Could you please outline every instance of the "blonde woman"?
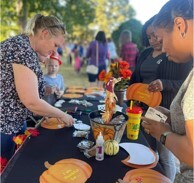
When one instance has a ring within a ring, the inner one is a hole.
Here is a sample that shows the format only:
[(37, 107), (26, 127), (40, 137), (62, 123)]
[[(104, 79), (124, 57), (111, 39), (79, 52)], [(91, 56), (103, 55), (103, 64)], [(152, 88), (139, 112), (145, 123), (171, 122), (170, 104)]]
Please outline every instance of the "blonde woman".
[(24, 124), (27, 117), (33, 113), (47, 117), (53, 117), (58, 118), (66, 124), (66, 126), (72, 126), (73, 122), (72, 116), (64, 113), (60, 110), (50, 105), (41, 98), (44, 94), (43, 74), (39, 63), (38, 54), (42, 56), (48, 56), (49, 54), (57, 52), (57, 48), (63, 44), (65, 31), (63, 24), (54, 16), (44, 16), (40, 14), (37, 14), (29, 21), (23, 34), (7, 39), (1, 43), (1, 54), (0, 58), (1, 64), (1, 121), (0, 119), (1, 127), (1, 156), (8, 159), (14, 154), (14, 145), (12, 138), (19, 133), (25, 128)]
[(128, 62), (130, 64), (130, 68), (133, 72), (134, 71), (136, 63), (136, 61), (139, 51), (136, 44), (132, 42), (132, 35), (131, 31), (127, 30), (125, 30), (121, 33), (120, 38), (120, 56), (123, 60)]

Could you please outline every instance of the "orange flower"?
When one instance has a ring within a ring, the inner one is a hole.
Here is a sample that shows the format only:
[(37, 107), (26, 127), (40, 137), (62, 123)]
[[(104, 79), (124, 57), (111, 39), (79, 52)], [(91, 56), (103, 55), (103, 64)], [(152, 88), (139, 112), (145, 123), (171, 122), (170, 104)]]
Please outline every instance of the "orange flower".
[(132, 71), (129, 69), (130, 67), (129, 63), (125, 61), (119, 60), (117, 62), (113, 63), (110, 65), (110, 69), (108, 73), (104, 70), (99, 74), (99, 80), (104, 82), (107, 83), (111, 77), (117, 78), (115, 79), (121, 78), (121, 81), (117, 82), (115, 86), (115, 90), (122, 90), (127, 88), (128, 86), (128, 82), (132, 74)]
[(99, 79), (100, 81), (104, 81), (104, 80), (106, 76), (106, 71), (104, 70), (102, 70), (99, 75)]
[(120, 70), (120, 73), (121, 77), (126, 78), (130, 78), (132, 74), (132, 71), (130, 70)]
[(23, 143), (27, 136), (25, 134), (21, 134), (23, 135), (20, 135), (13, 137), (13, 141), (18, 145), (21, 145)]
[(119, 65), (120, 69), (129, 69), (130, 66), (128, 62), (124, 61), (119, 61)]

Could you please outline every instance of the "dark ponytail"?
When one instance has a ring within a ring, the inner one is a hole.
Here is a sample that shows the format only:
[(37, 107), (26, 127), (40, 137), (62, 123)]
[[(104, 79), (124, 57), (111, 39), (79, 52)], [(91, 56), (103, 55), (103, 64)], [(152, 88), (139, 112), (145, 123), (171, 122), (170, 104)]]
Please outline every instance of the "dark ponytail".
[(172, 30), (174, 23), (174, 19), (177, 17), (181, 17), (186, 20), (193, 19), (194, 14), (193, 9), (193, 0), (169, 0), (161, 9), (157, 15), (153, 23), (153, 24), (155, 27), (164, 28), (168, 29), (170, 31)]

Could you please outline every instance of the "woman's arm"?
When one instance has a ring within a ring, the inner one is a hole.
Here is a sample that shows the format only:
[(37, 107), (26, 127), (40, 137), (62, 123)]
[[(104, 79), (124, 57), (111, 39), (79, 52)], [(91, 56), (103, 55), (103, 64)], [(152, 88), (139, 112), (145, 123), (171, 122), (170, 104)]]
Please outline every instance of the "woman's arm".
[(69, 126), (73, 125), (73, 118), (69, 115), (66, 114), (60, 110), (52, 106), (46, 102), (44, 100), (40, 99), (38, 89), (38, 81), (36, 76), (34, 72), (27, 67), (19, 64), (13, 64), (14, 77), (16, 88), (16, 90), (21, 101), (24, 105), (27, 108), (32, 112), (39, 115), (47, 117), (54, 117), (59, 118)]
[(165, 146), (171, 151), (172, 151), (175, 156), (181, 161), (185, 163), (190, 166), (193, 166), (193, 162), (194, 144), (194, 130), (193, 126), (194, 120), (188, 120), (190, 121), (186, 121), (186, 135), (179, 135), (174, 133), (167, 136)]
[[(194, 120), (188, 120), (190, 121), (186, 121), (186, 135), (181, 135), (174, 133), (169, 134), (166, 138), (165, 146), (181, 161), (185, 163), (190, 166), (193, 166), (193, 162), (194, 142), (194, 133), (193, 124)], [(171, 131), (171, 129), (169, 125), (165, 123), (158, 122), (144, 117), (142, 117), (142, 120), (145, 122), (142, 122), (142, 126), (144, 127), (145, 131), (148, 131), (150, 135), (151, 135), (157, 139), (159, 142), (161, 136), (164, 132)]]

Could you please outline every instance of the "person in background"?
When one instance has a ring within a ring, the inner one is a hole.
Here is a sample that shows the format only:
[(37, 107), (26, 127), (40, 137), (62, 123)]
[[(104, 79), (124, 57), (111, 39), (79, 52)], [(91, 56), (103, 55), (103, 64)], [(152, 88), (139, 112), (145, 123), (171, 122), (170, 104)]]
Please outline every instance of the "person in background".
[(62, 58), (63, 54), (63, 49), (60, 45), (60, 47), (58, 47), (57, 52)]
[(42, 99), (44, 92), (44, 88), (43, 73), (39, 61), (38, 54), (46, 57), (52, 53), (56, 53), (58, 47), (64, 43), (64, 38), (65, 30), (63, 24), (55, 16), (44, 16), (40, 14), (36, 14), (27, 24), (24, 34), (18, 35), (1, 42), (1, 53), (0, 57), (1, 67), (1, 76), (0, 80), (1, 84), (1, 115), (0, 122), (1, 126), (0, 130), (1, 134), (1, 157), (4, 158), (10, 159), (14, 153), (15, 145), (13, 141), (13, 137), (23, 132), (26, 128), (25, 123), (27, 117), (32, 115), (33, 113), (41, 116), (58, 118), (68, 126), (72, 126), (74, 122), (73, 117), (52, 106)]
[(79, 49), (75, 49), (74, 52), (74, 69), (77, 74), (79, 74), (81, 69), (82, 63), (80, 56), (80, 54)]
[(110, 59), (112, 63), (113, 63), (116, 58), (118, 58), (118, 55), (117, 55), (115, 43), (113, 42), (111, 38), (106, 39), (108, 40), (108, 50)]
[(74, 47), (74, 43), (70, 41), (66, 43), (64, 47), (64, 49), (66, 57), (67, 63), (71, 65), (72, 63), (73, 58), (73, 54), (72, 51)]
[(84, 49), (84, 48), (81, 41), (80, 41), (78, 45), (79, 55), (80, 59), (82, 60), (83, 59)]
[[(137, 64), (135, 70), (132, 75), (130, 82), (130, 84), (137, 83), (144, 83), (149, 84), (147, 89), (151, 92), (156, 92), (160, 91), (162, 95), (162, 100), (160, 105), (164, 107), (169, 108), (171, 103), (178, 91), (181, 85), (186, 78), (190, 71), (192, 66), (192, 62), (185, 64), (178, 64), (168, 60), (165, 53), (162, 53), (162, 42), (157, 40), (152, 24), (154, 20), (155, 16), (153, 16), (143, 25), (142, 30), (142, 45), (147, 47), (140, 55), (137, 61)], [(165, 175), (173, 181), (175, 177), (176, 173), (176, 168), (173, 154), (169, 151), (159, 142), (149, 135), (145, 134), (146, 137), (150, 143), (153, 149), (158, 151), (160, 159), (159, 160), (164, 170)], [(141, 105), (144, 109), (145, 112), (149, 106)], [(157, 85), (157, 88), (153, 88), (153, 85)]]
[[(91, 87), (92, 86), (96, 86), (96, 79), (97, 81), (97, 86), (98, 86), (102, 87), (103, 83), (103, 82), (98, 81), (98, 77), (100, 72), (107, 69), (106, 63), (106, 59), (109, 59), (108, 54), (108, 47), (106, 38), (105, 33), (104, 31), (99, 31), (96, 36), (95, 39), (96, 40), (91, 41), (87, 50), (86, 57), (88, 60), (88, 65), (93, 65), (97, 66), (97, 62), (98, 64), (98, 74), (89, 74), (88, 72), (88, 79)], [(97, 53), (98, 55), (98, 61), (97, 58)], [(98, 53), (97, 51), (98, 49)]]
[(139, 51), (136, 44), (132, 42), (132, 35), (131, 31), (127, 30), (125, 30), (121, 33), (120, 38), (120, 56), (122, 59), (122, 60), (126, 61), (130, 64), (130, 68), (133, 72), (134, 71), (136, 63), (136, 60), (138, 56)]
[(84, 41), (83, 44), (83, 53), (82, 62), (82, 66), (86, 64), (87, 63), (86, 56), (88, 45), (86, 41)]
[(45, 64), (47, 71), (47, 72), (45, 75), (44, 73), (45, 90), (45, 94), (44, 99), (49, 103), (52, 105), (58, 100), (56, 99), (62, 98), (60, 97), (64, 94), (65, 88), (66, 88), (64, 83), (64, 79), (62, 75), (58, 73), (60, 65), (62, 64), (61, 58), (60, 58), (59, 54), (55, 53), (57, 54), (52, 54), (46, 59)]
[[(177, 94), (172, 102), (169, 110), (165, 108), (161, 107), (156, 108), (163, 113), (168, 116), (168, 121), (165, 123), (159, 123), (156, 121), (143, 117), (142, 118), (143, 122), (142, 125), (147, 133), (148, 133), (159, 141), (177, 157), (180, 161), (180, 173), (178, 173), (174, 182), (183, 183), (190, 183), (194, 181), (193, 167), (194, 159), (193, 160), (194, 152), (194, 110), (193, 106), (194, 102), (194, 72), (193, 67), (188, 76), (180, 88)], [(194, 7), (193, 0), (169, 0), (161, 9), (154, 20), (153, 25), (155, 29), (155, 33), (158, 40), (162, 42), (162, 49), (166, 54), (170, 62), (172, 61), (176, 63), (186, 63), (193, 60), (194, 49), (193, 36), (194, 32), (193, 7)], [(159, 85), (154, 85), (153, 87), (157, 88)], [(181, 72), (176, 74), (181, 74)]]

